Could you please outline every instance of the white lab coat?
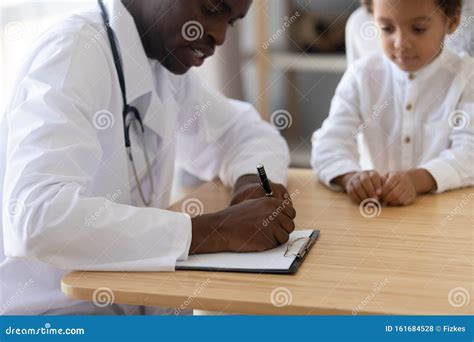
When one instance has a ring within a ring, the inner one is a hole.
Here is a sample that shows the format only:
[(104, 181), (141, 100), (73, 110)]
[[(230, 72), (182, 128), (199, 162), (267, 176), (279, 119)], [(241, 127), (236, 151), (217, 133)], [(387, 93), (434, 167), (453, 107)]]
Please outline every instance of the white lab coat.
[[(121, 93), (110, 48), (97, 4), (89, 11), (74, 16), (48, 31), (33, 47), (20, 72), (15, 92), (2, 123), (0, 161), (2, 204), (2, 243), (0, 248), (1, 300), (0, 313), (40, 313), (48, 309), (68, 307), (75, 302), (60, 292), (60, 278), (70, 270), (134, 271), (173, 271), (176, 261), (187, 259), (191, 238), (191, 221), (189, 215), (167, 211), (175, 165), (207, 181), (217, 176), (229, 187), (242, 175), (254, 173), (257, 162), (265, 162), (270, 178), (276, 182), (285, 183), (289, 161), (288, 147), (278, 132), (262, 120), (251, 105), (227, 99), (205, 86), (193, 72), (180, 76), (173, 75), (156, 62), (147, 59), (132, 18), (119, 1), (111, 1), (106, 4), (122, 55), (129, 103), (138, 107), (144, 121), (156, 192), (151, 208), (143, 208), (124, 146)], [(139, 141), (131, 136), (137, 167), (146, 195), (150, 187)]]

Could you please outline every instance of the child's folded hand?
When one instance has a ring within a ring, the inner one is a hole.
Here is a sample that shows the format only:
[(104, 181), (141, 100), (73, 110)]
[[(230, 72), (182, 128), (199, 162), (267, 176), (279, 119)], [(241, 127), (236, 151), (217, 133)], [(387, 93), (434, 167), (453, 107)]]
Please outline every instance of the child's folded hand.
[(412, 204), (415, 200), (417, 196), (417, 192), (414, 184), (410, 176), (405, 172), (390, 172), (384, 177), (383, 194), (382, 201), (386, 204), (392, 206), (404, 206)]
[(347, 193), (352, 200), (357, 204), (368, 198), (380, 199), (383, 193), (383, 177), (376, 171), (373, 170), (369, 171), (364, 171), (351, 174), (348, 175), (348, 179), (344, 187)]

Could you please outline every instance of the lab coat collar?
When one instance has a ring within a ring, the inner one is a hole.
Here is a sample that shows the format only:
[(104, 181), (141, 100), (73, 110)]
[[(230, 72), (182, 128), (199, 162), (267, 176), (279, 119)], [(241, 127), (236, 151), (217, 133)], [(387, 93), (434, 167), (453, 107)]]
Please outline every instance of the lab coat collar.
[(158, 97), (154, 88), (153, 74), (155, 67), (161, 67), (157, 61), (149, 60), (146, 54), (133, 18), (120, 0), (106, 0), (104, 4), (109, 14), (110, 24), (115, 33), (122, 59), (127, 95), (127, 102), (131, 104), (140, 97), (151, 92), (151, 101), (147, 111), (141, 114), (144, 124), (161, 137), (167, 136), (167, 128), (163, 125), (163, 121), (155, 115), (147, 115), (152, 107), (160, 113), (165, 113), (163, 101)]
[(446, 62), (450, 55), (450, 52), (444, 48), (440, 54), (432, 61), (427, 65), (414, 73), (409, 73), (402, 70), (392, 61), (388, 57), (384, 57), (389, 61), (393, 74), (398, 81), (403, 82), (407, 82), (410, 80), (414, 80), (419, 81), (428, 79), (435, 75), (441, 68), (446, 67)]
[(121, 54), (127, 93), (127, 102), (131, 103), (138, 98), (152, 90), (152, 75), (150, 65), (142, 44), (140, 37), (133, 18), (120, 0), (109, 0), (104, 2), (110, 17), (110, 24), (115, 33), (120, 54)]

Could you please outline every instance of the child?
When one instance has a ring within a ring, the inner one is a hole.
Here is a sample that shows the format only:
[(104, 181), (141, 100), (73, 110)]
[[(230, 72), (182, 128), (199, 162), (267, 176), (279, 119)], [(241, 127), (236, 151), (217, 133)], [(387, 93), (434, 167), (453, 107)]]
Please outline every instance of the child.
[[(345, 190), (354, 202), (359, 203), (369, 198), (374, 198), (388, 205), (408, 205), (414, 202), (417, 195), (474, 185), (474, 59), (469, 57), (462, 58), (442, 48), (445, 36), (454, 32), (460, 21), (461, 0), (365, 0), (364, 4), (373, 15), (380, 30), (380, 38), (384, 53), (372, 55), (355, 63), (345, 74), (332, 101), (330, 113), (322, 128), (313, 135), (312, 165), (322, 182), (334, 190)], [(369, 166), (361, 166), (359, 156), (369, 161)]]

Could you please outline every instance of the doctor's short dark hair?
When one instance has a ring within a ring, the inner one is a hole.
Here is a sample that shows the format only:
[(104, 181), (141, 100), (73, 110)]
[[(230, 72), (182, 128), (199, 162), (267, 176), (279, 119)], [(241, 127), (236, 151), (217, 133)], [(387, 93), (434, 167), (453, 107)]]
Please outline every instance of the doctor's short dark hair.
[[(447, 17), (451, 17), (461, 11), (462, 5), (462, 1), (464, 0), (432, 0), (435, 1), (437, 5), (443, 12)], [(371, 13), (373, 13), (373, 1), (371, 0), (361, 0), (362, 5), (366, 7), (367, 10)]]

